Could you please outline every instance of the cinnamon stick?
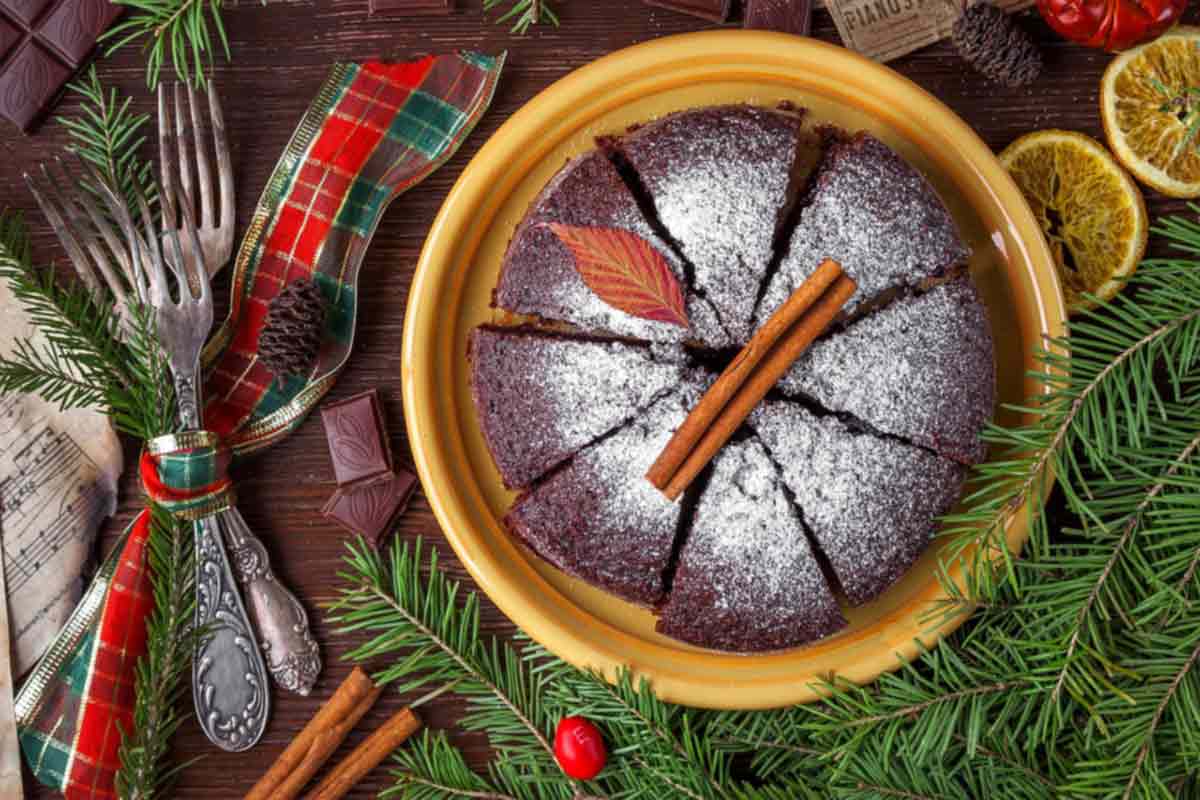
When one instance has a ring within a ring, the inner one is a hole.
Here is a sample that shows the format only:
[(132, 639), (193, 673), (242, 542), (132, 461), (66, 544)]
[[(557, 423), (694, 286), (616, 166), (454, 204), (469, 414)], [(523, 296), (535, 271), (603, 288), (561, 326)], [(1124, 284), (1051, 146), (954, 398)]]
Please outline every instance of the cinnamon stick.
[(304, 786), (336, 750), (357, 722), (375, 703), (382, 691), (361, 668), (356, 667), (245, 797), (245, 800), (292, 800), (297, 797)]
[(347, 794), (363, 777), (377, 766), (394, 750), (422, 726), (421, 720), (410, 706), (396, 713), (358, 746), (342, 761), (306, 796), (306, 800), (337, 800)]
[(810, 277), (803, 282), (754, 334), (749, 342), (726, 368), (688, 415), (646, 474), (646, 478), (659, 490), (664, 490), (704, 434), (778, 340), (800, 319), (843, 272), (839, 264), (827, 258)]
[(757, 366), (746, 375), (744, 381), (702, 434), (662, 491), (671, 500), (678, 498), (724, 445), (771, 389), (815, 339), (827, 328), (857, 288), (856, 283), (848, 276), (840, 275), (808, 310), (775, 344)]

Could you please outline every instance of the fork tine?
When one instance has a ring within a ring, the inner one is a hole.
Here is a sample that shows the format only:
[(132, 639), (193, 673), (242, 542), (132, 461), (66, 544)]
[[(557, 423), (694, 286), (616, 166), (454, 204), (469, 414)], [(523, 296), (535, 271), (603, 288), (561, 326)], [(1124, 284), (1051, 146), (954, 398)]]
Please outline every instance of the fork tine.
[[(82, 247), (72, 231), (67, 225), (60, 211), (46, 195), (45, 190), (39, 191), (36, 180), (27, 171), (23, 176), (27, 185), (39, 206), (50, 223), (53, 230), (63, 245), (77, 273), (98, 304), (102, 301), (103, 291), (98, 278)], [(44, 164), (41, 171), (46, 174)]]
[(229, 143), (221, 106), (213, 83), (210, 79), (207, 89), (211, 124), (215, 147), (220, 196), (220, 227), (232, 235), (235, 218), (234, 182)]
[[(144, 303), (150, 302), (151, 298), (143, 266), (143, 250), (145, 245), (138, 233), (130, 211), (124, 199), (118, 196), (111, 186), (101, 177), (91, 164), (81, 160), (82, 165), (89, 178), (100, 191), (101, 196), (110, 213), (117, 221), (129, 243), (130, 280), (140, 301)], [(135, 181), (135, 187), (139, 196), (141, 192), (140, 184)]]
[[(128, 302), (128, 295), (124, 281), (113, 268), (112, 262), (124, 252), (110, 226), (99, 214), (89, 214), (82, 207), (89, 191), (86, 186), (80, 186), (77, 192), (64, 191), (51, 175), (50, 182), (60, 205), (66, 212), (68, 225), (73, 226), (77, 237), (81, 239), (92, 256), (93, 263), (99, 270), (114, 298), (121, 304)], [(65, 184), (78, 183), (71, 176), (61, 158), (55, 157), (54, 162)], [(108, 252), (101, 243), (101, 237), (109, 246)], [(88, 218), (92, 221), (89, 227)]]
[[(184, 261), (183, 251), (178, 229), (172, 225), (167, 225), (165, 215), (161, 227), (162, 236), (168, 242), (163, 247), (169, 247), (166, 259), (158, 259), (158, 268), (162, 269), (162, 261), (165, 261), (179, 285), (179, 297), (181, 303), (185, 298), (185, 291), (190, 295), (190, 287)], [(184, 204), (179, 202), (180, 198), (179, 193), (174, 197), (163, 194), (160, 198), (160, 202), (173, 218), (178, 212), (182, 220), (182, 211)], [(164, 295), (170, 296), (166, 289), (166, 276), (164, 271), (163, 276)], [(148, 236), (154, 238), (152, 231)]]
[(200, 303), (211, 302), (211, 290), (208, 272), (204, 259), (193, 212), (186, 204), (181, 204), (181, 216), (183, 220), (183, 228), (191, 246), (192, 259), (191, 270), (194, 274), (186, 281), (190, 291), (193, 287), (191, 281), (195, 281), (195, 288), (198, 292), (198, 296), (193, 293), (192, 297)]
[[(192, 153), (195, 149), (194, 136), (186, 121), (184, 110), (183, 86), (177, 80), (173, 85), (175, 121), (175, 136), (178, 152), (178, 170), (180, 179), (179, 206), (191, 205), (195, 196), (192, 171)], [(176, 224), (183, 224), (177, 218)]]
[[(154, 218), (142, 187), (135, 183), (135, 194), (144, 230), (144, 246), (148, 257), (140, 262), (142, 268), (147, 270), (147, 282), (149, 286), (149, 299), (152, 304), (160, 305), (169, 299), (169, 290), (166, 273), (163, 264), (164, 260), (158, 237), (154, 228)], [(166, 214), (170, 212), (170, 208), (163, 208), (160, 202), (160, 208), (165, 225)], [(160, 198), (164, 196), (160, 188)]]
[[(128, 253), (125, 246), (110, 223), (101, 212), (90, 191), (81, 191), (77, 199), (92, 220), (94, 225), (106, 242), (111, 252), (115, 254), (128, 279), (129, 277), (129, 266), (127, 262)], [(81, 172), (88, 176), (88, 163), (76, 152), (76, 159), (81, 168)]]
[(187, 88), (192, 130), (195, 147), (195, 155), (200, 203), (201, 224), (206, 228), (216, 225), (213, 192), (213, 183), (209, 155), (208, 137), (203, 134), (200, 122), (200, 115), (196, 89), (189, 84)]
[[(174, 196), (175, 190), (175, 178), (176, 168), (174, 162), (175, 145), (173, 128), (169, 123), (165, 84), (160, 82), (157, 89), (158, 109), (158, 124), (161, 188), (163, 196)], [(162, 209), (164, 224), (175, 225), (176, 221), (168, 216), (165, 204)]]

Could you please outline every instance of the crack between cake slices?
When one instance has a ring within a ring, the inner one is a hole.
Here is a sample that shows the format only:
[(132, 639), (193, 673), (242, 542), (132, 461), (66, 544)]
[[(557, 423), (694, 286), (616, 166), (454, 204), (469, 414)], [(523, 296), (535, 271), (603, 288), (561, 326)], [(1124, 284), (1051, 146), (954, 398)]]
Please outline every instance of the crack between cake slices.
[(636, 170), (620, 150), (615, 135), (596, 136), (595, 142), (600, 151), (606, 156), (634, 199), (638, 208), (654, 232), (670, 249), (682, 265), (687, 292), (702, 301), (712, 313), (727, 340), (734, 339), (722, 315), (705, 290), (697, 286), (695, 266), (685, 254), (678, 242), (670, 233), (660, 219), (649, 192)]
[(681, 511), (677, 526), (670, 556), (662, 574), (663, 593), (658, 605), (655, 609), (656, 614), (670, 596), (681, 553), (691, 532), (700, 498), (709, 484), (712, 474), (712, 468), (710, 464), (687, 489), (678, 501), (681, 505)]
[[(846, 593), (828, 557), (808, 522), (803, 508), (785, 479), (785, 470), (773, 451), (763, 438), (755, 433), (755, 437), (765, 452), (777, 475), (780, 488), (799, 518), (803, 532), (823, 574), (838, 601), (839, 606), (844, 611), (852, 606), (846, 600)], [(753, 431), (752, 427), (747, 423), (746, 428)]]

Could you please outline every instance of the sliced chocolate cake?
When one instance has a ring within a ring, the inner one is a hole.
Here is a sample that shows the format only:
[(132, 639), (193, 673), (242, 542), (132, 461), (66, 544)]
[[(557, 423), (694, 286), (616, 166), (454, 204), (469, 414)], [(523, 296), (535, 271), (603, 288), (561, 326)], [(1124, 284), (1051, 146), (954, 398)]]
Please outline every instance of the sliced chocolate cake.
[(687, 372), (678, 390), (666, 395), (613, 434), (577, 453), (570, 461), (520, 497), (504, 519), (512, 534), (544, 559), (568, 573), (629, 600), (647, 606), (654, 606), (662, 600), (664, 574), (675, 542), (684, 503), (669, 501), (643, 477), (710, 380), (703, 373)]
[[(803, 179), (800, 166), (812, 162), (800, 156), (802, 114), (745, 105), (729, 105), (678, 112), (639, 128), (613, 144), (645, 190), (659, 220), (694, 270), (693, 289), (713, 303), (734, 344), (744, 344), (752, 334), (755, 303), (772, 257), (777, 228), (783, 222)], [(805, 146), (812, 148), (816, 143), (805, 139)]]
[(835, 259), (858, 284), (858, 290), (845, 307), (846, 314), (853, 312), (856, 306), (889, 290), (919, 284), (965, 262), (969, 254), (946, 207), (923, 175), (887, 146), (864, 131), (830, 145), (783, 258), (758, 307), (757, 319), (764, 322), (826, 258)]
[(526, 329), (480, 326), (471, 333), (468, 356), (471, 362), (473, 399), (484, 436), (505, 485), (513, 489), (527, 486), (560, 462), (630, 418), (680, 383), (684, 370), (682, 353), (670, 348), (661, 349), (643, 345), (535, 332)]
[(711, 478), (699, 500), (692, 525), (679, 556), (678, 567), (658, 625), (659, 632), (698, 646), (737, 651), (768, 651), (792, 647), (819, 639), (844, 627), (846, 623), (806, 537), (800, 517), (787, 496), (777, 470), (760, 441), (752, 438), (727, 445), (715, 459)]
[(769, 400), (756, 409), (749, 422), (782, 470), (782, 477), (850, 603), (856, 606), (875, 598), (901, 577), (921, 555), (936, 527), (936, 518), (950, 509), (959, 498), (966, 469), (953, 461), (903, 443), (852, 430), (833, 417), (817, 417), (794, 402)]
[[(726, 337), (709, 303), (687, 291), (687, 272), (675, 252), (657, 235), (614, 166), (603, 152), (595, 149), (568, 162), (537, 197), (513, 235), (502, 262), (500, 278), (493, 297), (494, 304), (508, 311), (571, 323), (588, 332), (603, 331), (655, 341), (681, 341), (690, 337), (715, 346), (724, 346)], [(574, 255), (549, 225), (554, 224), (625, 231), (643, 238), (665, 258), (685, 294), (685, 308), (691, 329), (670, 322), (656, 321), (629, 314), (605, 302), (588, 287), (576, 268)]]
[(971, 277), (963, 276), (920, 295), (903, 297), (811, 346), (778, 385), (785, 394), (810, 397), (829, 410), (848, 413), (880, 432), (892, 434), (967, 464), (978, 463), (986, 457), (986, 448), (978, 436), (992, 416), (996, 390), (993, 342), (987, 314)]

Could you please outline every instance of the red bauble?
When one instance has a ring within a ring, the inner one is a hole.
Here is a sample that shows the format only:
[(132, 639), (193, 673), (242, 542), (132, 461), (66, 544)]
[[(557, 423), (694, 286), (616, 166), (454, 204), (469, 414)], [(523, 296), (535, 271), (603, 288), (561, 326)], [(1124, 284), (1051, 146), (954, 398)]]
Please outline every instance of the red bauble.
[(1038, 9), (1051, 28), (1068, 40), (1091, 47), (1114, 51), (1124, 50), (1156, 37), (1165, 31), (1181, 17), (1187, 5), (1187, 0), (1037, 0)]
[(561, 719), (556, 728), (554, 746), (555, 756), (560, 767), (567, 776), (582, 780), (588, 780), (596, 776), (606, 764), (607, 753), (601, 732), (594, 724), (581, 716), (568, 716)]

